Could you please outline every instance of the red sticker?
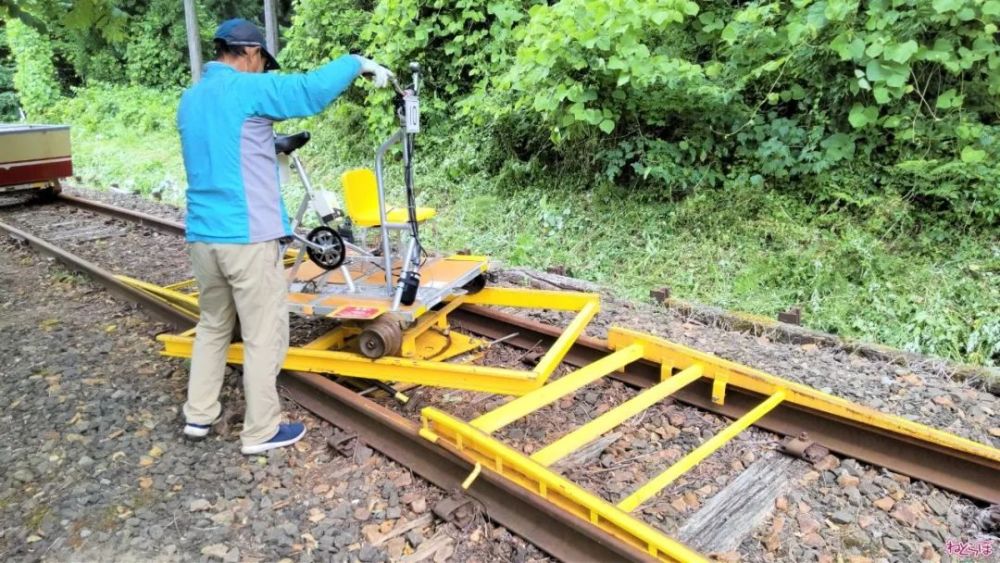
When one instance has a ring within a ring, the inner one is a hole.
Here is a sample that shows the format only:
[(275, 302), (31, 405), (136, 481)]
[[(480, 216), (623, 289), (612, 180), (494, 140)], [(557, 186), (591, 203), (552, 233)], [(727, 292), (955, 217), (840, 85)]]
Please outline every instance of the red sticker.
[(331, 316), (338, 318), (355, 319), (372, 319), (378, 316), (382, 311), (382, 309), (375, 307), (368, 307), (347, 306), (335, 311)]

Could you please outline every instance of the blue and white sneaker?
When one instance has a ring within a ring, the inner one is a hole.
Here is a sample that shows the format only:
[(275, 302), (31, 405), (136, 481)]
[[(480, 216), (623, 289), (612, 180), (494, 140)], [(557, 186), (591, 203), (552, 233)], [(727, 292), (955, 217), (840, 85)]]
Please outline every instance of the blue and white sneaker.
[(187, 422), (184, 427), (183, 432), (188, 438), (195, 439), (205, 438), (210, 432), (213, 425), (219, 422), (223, 418), (221, 413), (213, 422), (206, 424), (198, 424)]
[(281, 423), (275, 436), (268, 441), (260, 444), (249, 446), (244, 445), (241, 450), (243, 454), (248, 455), (259, 454), (269, 450), (287, 446), (293, 444), (302, 439), (306, 432), (304, 424), (300, 422), (294, 422), (290, 423)]

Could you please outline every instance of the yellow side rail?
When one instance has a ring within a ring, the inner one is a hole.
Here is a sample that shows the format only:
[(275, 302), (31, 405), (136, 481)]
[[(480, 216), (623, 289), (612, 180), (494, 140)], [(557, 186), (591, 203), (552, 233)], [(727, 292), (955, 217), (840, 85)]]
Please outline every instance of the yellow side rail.
[[(533, 373), (508, 369), (391, 357), (372, 360), (355, 353), (299, 347), (290, 347), (282, 368), (288, 370), (301, 371), (394, 382), (412, 383), (505, 394), (520, 395), (538, 387)], [(190, 357), (193, 350), (194, 337), (164, 334), (157, 337), (164, 345), (163, 355), (178, 357)], [(232, 343), (227, 353), (227, 363), (243, 364), (244, 350), (242, 343)]]

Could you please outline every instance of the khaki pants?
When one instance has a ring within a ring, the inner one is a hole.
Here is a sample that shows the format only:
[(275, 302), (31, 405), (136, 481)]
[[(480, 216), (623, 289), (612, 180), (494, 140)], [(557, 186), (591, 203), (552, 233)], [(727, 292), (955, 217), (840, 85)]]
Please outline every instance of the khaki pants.
[(244, 350), (243, 379), (246, 409), (241, 440), (244, 445), (255, 445), (268, 441), (277, 433), (281, 412), (276, 386), (276, 379), (287, 352), (289, 332), (286, 282), (278, 240), (251, 244), (233, 244), (191, 243), (188, 250), (199, 289), (200, 318), (197, 326), (188, 389), (188, 399), (183, 409), (188, 423), (211, 424), (221, 413), (219, 397), (224, 377), (227, 349), (231, 341), (236, 320), (239, 315)]

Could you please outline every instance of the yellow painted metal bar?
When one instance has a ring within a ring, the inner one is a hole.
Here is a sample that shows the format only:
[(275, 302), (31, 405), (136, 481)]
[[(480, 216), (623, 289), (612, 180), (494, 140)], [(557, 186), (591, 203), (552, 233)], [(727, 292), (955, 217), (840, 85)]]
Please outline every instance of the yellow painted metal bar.
[(483, 432), (489, 434), (569, 394), (642, 357), (643, 351), (640, 345), (624, 348), (600, 359), (528, 394), (513, 400), (471, 421), (470, 425)]
[(471, 255), (455, 254), (447, 257), (446, 260), (453, 261), (461, 261), (482, 262), (480, 267), (481, 271), (487, 271), (489, 263), (489, 257), (481, 255)]
[(427, 330), (441, 319), (445, 319), (448, 314), (465, 302), (466, 296), (459, 296), (449, 302), (439, 310), (423, 314), (413, 326), (403, 332), (402, 337), (401, 355), (404, 357), (412, 357), (415, 355), (416, 341), (417, 337)]
[(714, 404), (720, 405), (724, 405), (725, 400), (726, 386), (729, 377), (723, 376), (718, 377), (714, 378), (712, 385), (712, 395), (711, 399)]
[(200, 309), (197, 296), (168, 289), (161, 286), (126, 276), (122, 275), (115, 275), (116, 279), (134, 288), (153, 296), (177, 310), (192, 315), (196, 318), (200, 315)]
[(549, 291), (532, 289), (516, 288), (487, 287), (475, 294), (466, 296), (466, 303), (475, 305), (498, 306), (505, 306), (521, 308), (532, 308), (556, 310), (579, 311), (588, 303), (599, 303), (599, 295), (591, 293), (560, 291)]
[(647, 334), (613, 326), (608, 332), (608, 346), (613, 349), (620, 349), (638, 343), (645, 345), (645, 359), (655, 362), (670, 364), (681, 370), (697, 362), (705, 367), (705, 378), (727, 377), (729, 386), (769, 396), (779, 389), (784, 389), (787, 403), (831, 414), (867, 426), (874, 427), (994, 461), (1000, 463), (1000, 449), (995, 448), (914, 422), (900, 417), (886, 414), (777, 376)]
[(115, 275), (116, 279), (133, 287), (147, 292), (160, 297), (170, 302), (174, 302), (198, 308), (198, 299), (188, 294), (172, 290), (165, 287), (126, 276), (122, 275)]
[[(319, 350), (291, 347), (281, 368), (288, 370), (302, 371), (393, 382), (400, 382), (509, 395), (523, 395), (541, 386), (532, 372), (480, 366), (390, 357), (371, 360), (354, 353), (329, 350)], [(191, 358), (194, 338), (163, 334), (156, 338), (164, 344), (163, 356)], [(227, 354), (227, 363), (243, 364), (243, 343), (230, 344)]]
[(576, 340), (599, 310), (599, 303), (592, 301), (585, 304), (572, 321), (539, 361), (534, 370), (542, 384), (548, 379), (565, 356)]
[(679, 389), (701, 378), (702, 370), (701, 365), (694, 365), (643, 392), (566, 435), (531, 455), (531, 459), (544, 466), (548, 466), (599, 437), (606, 432), (618, 426), (628, 419), (655, 404)]
[(303, 348), (314, 350), (329, 350), (334, 347), (339, 348), (343, 347), (346, 339), (353, 334), (360, 332), (359, 330), (341, 326), (329, 331), (304, 345)]
[(707, 561), (700, 554), (630, 515), (513, 449), (464, 422), (432, 407), (427, 407), (421, 411), (423, 426), (420, 432), (424, 438), (436, 443), (445, 442), (473, 464), (479, 463), (483, 469), (500, 475), (554, 505), (635, 547), (662, 560), (694, 563)]
[(703, 443), (697, 448), (679, 460), (670, 467), (648, 482), (640, 487), (617, 505), (623, 511), (630, 512), (646, 501), (735, 437), (741, 432), (775, 408), (785, 397), (785, 393), (779, 390), (759, 405), (729, 425), (718, 434)]
[(197, 282), (196, 279), (193, 278), (164, 286), (163, 287), (164, 289), (173, 290), (175, 291), (192, 287), (196, 286)]

